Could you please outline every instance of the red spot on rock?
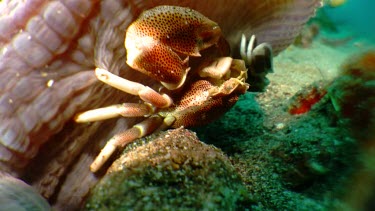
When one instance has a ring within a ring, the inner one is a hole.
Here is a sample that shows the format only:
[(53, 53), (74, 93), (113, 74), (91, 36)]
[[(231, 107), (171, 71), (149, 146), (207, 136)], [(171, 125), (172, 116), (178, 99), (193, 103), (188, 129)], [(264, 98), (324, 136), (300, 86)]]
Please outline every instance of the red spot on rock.
[(300, 92), (299, 92), (292, 98), (292, 102), (289, 107), (288, 112), (293, 115), (303, 114), (311, 110), (312, 106), (318, 102), (324, 97), (327, 92), (326, 90), (319, 86), (314, 85), (311, 87), (309, 87)]

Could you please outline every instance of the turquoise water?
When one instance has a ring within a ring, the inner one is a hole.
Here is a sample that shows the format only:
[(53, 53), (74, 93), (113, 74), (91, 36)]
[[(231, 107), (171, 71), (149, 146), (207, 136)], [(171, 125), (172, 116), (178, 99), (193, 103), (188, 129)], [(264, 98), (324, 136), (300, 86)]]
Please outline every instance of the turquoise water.
[(375, 40), (375, 0), (347, 0), (346, 3), (338, 7), (332, 7), (326, 6), (322, 9), (333, 22), (334, 22), (338, 29), (347, 31), (351, 32), (355, 35), (360, 35), (366, 37), (370, 39)]

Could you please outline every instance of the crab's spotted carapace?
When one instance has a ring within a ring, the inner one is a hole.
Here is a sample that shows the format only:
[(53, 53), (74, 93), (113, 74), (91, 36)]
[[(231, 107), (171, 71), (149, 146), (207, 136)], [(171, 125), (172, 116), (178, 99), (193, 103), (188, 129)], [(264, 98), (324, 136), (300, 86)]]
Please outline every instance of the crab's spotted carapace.
[(127, 63), (133, 68), (144, 73), (157, 80), (161, 81), (163, 85), (169, 89), (175, 89), (181, 86), (184, 82), (188, 69), (188, 56), (200, 56), (199, 51), (207, 48), (217, 43), (221, 35), (221, 30), (217, 23), (210, 20), (198, 12), (188, 8), (173, 6), (158, 6), (141, 14), (139, 18), (128, 27), (125, 40), (125, 46), (127, 50)]

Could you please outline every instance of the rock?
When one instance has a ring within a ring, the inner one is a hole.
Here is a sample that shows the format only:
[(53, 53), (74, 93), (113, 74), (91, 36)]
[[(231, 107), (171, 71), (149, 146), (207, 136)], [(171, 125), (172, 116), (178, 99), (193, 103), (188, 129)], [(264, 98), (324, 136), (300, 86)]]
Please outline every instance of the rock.
[(195, 133), (181, 128), (158, 133), (139, 140), (127, 146), (121, 157), (114, 162), (105, 176), (92, 191), (85, 206), (85, 210), (151, 210), (157, 208), (161, 210), (191, 209), (196, 210), (234, 210), (239, 208), (241, 200), (245, 197), (246, 191), (239, 176), (227, 157), (218, 149), (199, 141)]
[(24, 182), (9, 175), (0, 171), (0, 210), (26, 210), (31, 211), (35, 210), (42, 211), (47, 211), (51, 210), (51, 208), (47, 201), (33, 188)]

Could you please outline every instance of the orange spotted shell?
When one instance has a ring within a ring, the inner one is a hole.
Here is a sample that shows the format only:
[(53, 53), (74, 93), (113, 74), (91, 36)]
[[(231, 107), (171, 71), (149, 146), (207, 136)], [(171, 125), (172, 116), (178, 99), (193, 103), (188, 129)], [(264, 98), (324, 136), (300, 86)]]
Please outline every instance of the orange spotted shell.
[(199, 51), (207, 48), (217, 43), (221, 35), (221, 30), (217, 23), (210, 20), (198, 12), (188, 8), (175, 6), (159, 6), (142, 13), (137, 20), (128, 27), (125, 40), (125, 46), (127, 50), (127, 64), (133, 68), (155, 79), (167, 84), (167, 88), (173, 89), (179, 87), (183, 81), (187, 73), (187, 61), (181, 58), (182, 55), (193, 56), (200, 56)]

